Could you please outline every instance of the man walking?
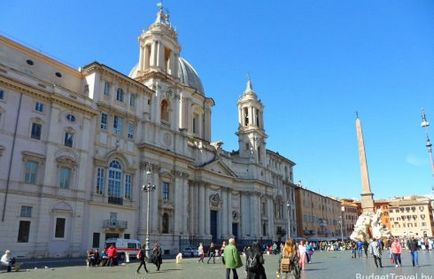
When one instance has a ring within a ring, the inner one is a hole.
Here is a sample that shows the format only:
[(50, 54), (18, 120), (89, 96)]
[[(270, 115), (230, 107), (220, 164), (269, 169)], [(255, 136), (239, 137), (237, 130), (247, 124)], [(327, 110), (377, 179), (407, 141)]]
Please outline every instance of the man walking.
[(411, 253), (412, 259), (412, 264), (413, 266), (417, 266), (419, 265), (418, 260), (418, 252), (419, 248), (418, 241), (413, 237), (412, 236), (410, 240), (408, 240), (407, 245), (408, 246)]
[(233, 279), (238, 279), (238, 277), (236, 269), (242, 266), (242, 263), (241, 258), (235, 245), (235, 239), (231, 238), (229, 239), (229, 243), (225, 248), (223, 254), (223, 263), (225, 264), (226, 270), (226, 279), (230, 279), (230, 273), (232, 269), (233, 275)]
[(381, 258), (381, 250), (379, 246), (378, 241), (375, 239), (373, 239), (369, 245), (369, 249), (374, 258), (374, 262), (377, 268), (380, 266), (380, 268), (383, 268)]
[(208, 253), (209, 257), (207, 261), (207, 263), (208, 265), (212, 257), (214, 265), (215, 263), (215, 247), (213, 242), (211, 242), (210, 245)]

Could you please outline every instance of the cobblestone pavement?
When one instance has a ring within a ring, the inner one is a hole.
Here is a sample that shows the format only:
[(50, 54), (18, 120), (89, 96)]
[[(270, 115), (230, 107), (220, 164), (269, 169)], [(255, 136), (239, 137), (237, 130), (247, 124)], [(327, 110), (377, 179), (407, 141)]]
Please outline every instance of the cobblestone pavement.
[[(332, 279), (336, 278), (349, 279), (425, 279), (434, 279), (434, 252), (421, 251), (419, 254), (419, 267), (413, 267), (411, 263), (411, 258), (409, 252), (405, 251), (402, 255), (403, 266), (396, 268), (384, 254), (383, 261), (384, 268), (380, 269), (375, 267), (372, 257), (352, 259), (349, 252), (315, 252), (312, 263), (306, 265), (306, 269), (302, 275), (302, 279)], [(82, 278), (103, 279), (120, 278), (124, 279), (153, 278), (169, 279), (177, 278), (181, 279), (186, 278), (190, 279), (201, 278), (225, 278), (225, 270), (219, 259), (213, 264), (197, 263), (197, 259), (184, 259), (183, 264), (176, 264), (174, 260), (164, 260), (161, 271), (157, 272), (154, 265), (147, 265), (150, 272), (148, 275), (143, 270), (139, 275), (135, 272), (138, 265), (136, 262), (127, 264), (123, 266), (109, 267), (93, 267), (79, 266), (48, 268), (40, 267), (37, 269), (24, 269), (19, 272), (14, 272), (6, 274), (2, 271), (0, 275), (0, 279), (7, 278), (27, 278), (25, 279), (40, 278), (48, 279), (55, 278)], [(276, 278), (276, 273), (278, 256), (269, 256), (265, 255), (265, 266), (268, 278)], [(239, 268), (238, 273), (240, 278), (245, 278), (246, 275), (243, 268)]]

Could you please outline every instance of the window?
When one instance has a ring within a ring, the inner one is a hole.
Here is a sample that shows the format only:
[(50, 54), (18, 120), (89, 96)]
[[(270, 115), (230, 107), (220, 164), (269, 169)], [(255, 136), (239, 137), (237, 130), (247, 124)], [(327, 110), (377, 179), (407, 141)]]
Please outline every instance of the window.
[(110, 90), (111, 86), (109, 82), (105, 81), (104, 86), (104, 94), (105, 96), (109, 96), (110, 94)]
[(163, 196), (163, 201), (169, 201), (169, 197), (170, 185), (168, 182), (163, 182), (163, 188), (162, 186)]
[(105, 193), (104, 192), (104, 178), (105, 172), (104, 168), (97, 168), (97, 174), (96, 189), (96, 193), (101, 194)]
[(195, 113), (193, 115), (193, 125), (192, 129), (194, 134), (199, 134), (199, 123), (200, 123), (199, 119), (199, 115)]
[(59, 72), (57, 72), (55, 73), (56, 77), (61, 78), (62, 76), (63, 75)]
[(41, 139), (41, 135), (42, 125), (38, 123), (32, 123), (31, 138), (39, 140)]
[(108, 124), (108, 115), (105, 113), (101, 113), (100, 128), (106, 130), (107, 130)]
[(93, 235), (92, 248), (101, 248), (99, 247), (100, 245), (100, 233), (96, 232), (94, 232)]
[(0, 100), (4, 100), (5, 96), (5, 93), (3, 89), (0, 89)]
[(130, 105), (131, 107), (135, 107), (136, 105), (136, 101), (137, 95), (135, 94), (130, 94)]
[(25, 243), (29, 242), (30, 226), (31, 222), (29, 221), (20, 221), (19, 226), (18, 237), (17, 242), (21, 243)]
[(69, 132), (65, 132), (64, 143), (64, 145), (68, 147), (72, 147), (73, 145), (73, 133)]
[(265, 236), (267, 235), (267, 224), (265, 221), (262, 225), (262, 235)]
[[(131, 235), (130, 237), (130, 234), (124, 234), (124, 239), (130, 239)], [(128, 242), (128, 246), (130, 246), (130, 244), (131, 244), (135, 247), (131, 247), (132, 248), (135, 249), (136, 247), (134, 243), (129, 243)], [(130, 247), (127, 247), (129, 248), (130, 248)]]
[(113, 127), (113, 132), (118, 135), (121, 135), (122, 133), (122, 124), (123, 120), (122, 118), (118, 116), (114, 116)]
[(127, 199), (131, 200), (132, 188), (132, 176), (130, 175), (125, 175), (125, 190), (124, 197)]
[(59, 187), (63, 189), (68, 189), (70, 188), (71, 176), (71, 169), (67, 167), (62, 167), (60, 168), (59, 177)]
[(66, 119), (70, 122), (75, 122), (76, 118), (74, 115), (70, 114), (69, 113), (66, 117)]
[(24, 217), (31, 218), (32, 216), (32, 207), (30, 206), (21, 206), (21, 208), (20, 217)]
[(40, 102), (36, 102), (35, 105), (35, 109), (36, 111), (43, 112), (44, 106), (44, 104)]
[(33, 66), (34, 64), (34, 62), (32, 60), (28, 59), (27, 58), (26, 62), (28, 65)]
[(169, 215), (166, 213), (164, 213), (162, 219), (162, 233), (169, 233)]
[(108, 189), (108, 193), (109, 197), (121, 197), (121, 187), (122, 173), (122, 169), (120, 163), (115, 160), (110, 163), (109, 168)]
[(65, 238), (65, 231), (66, 219), (64, 218), (56, 218), (55, 233), (55, 238)]
[(27, 161), (25, 164), (25, 183), (30, 184), (36, 184), (37, 178), (38, 162), (32, 161)]
[(160, 105), (161, 111), (161, 119), (162, 121), (169, 122), (169, 106), (167, 100), (163, 100), (161, 103), (161, 107)]
[(135, 124), (131, 122), (129, 122), (128, 125), (128, 139), (134, 139), (135, 128)]
[(120, 102), (124, 102), (124, 93), (123, 89), (119, 88), (117, 89), (116, 100)]

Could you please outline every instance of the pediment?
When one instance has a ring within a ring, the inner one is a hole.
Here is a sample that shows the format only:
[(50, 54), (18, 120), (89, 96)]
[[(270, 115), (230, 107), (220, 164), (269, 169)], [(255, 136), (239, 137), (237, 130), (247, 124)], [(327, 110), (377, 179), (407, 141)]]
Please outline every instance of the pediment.
[(236, 173), (222, 161), (221, 160), (217, 160), (203, 167), (203, 168), (211, 172), (220, 174), (232, 177), (237, 177)]

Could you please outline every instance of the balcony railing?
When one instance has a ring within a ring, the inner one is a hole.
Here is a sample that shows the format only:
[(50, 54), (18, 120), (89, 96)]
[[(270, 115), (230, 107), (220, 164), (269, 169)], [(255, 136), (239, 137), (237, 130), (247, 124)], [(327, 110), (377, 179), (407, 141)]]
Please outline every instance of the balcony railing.
[(108, 219), (103, 221), (103, 228), (106, 229), (127, 229), (128, 227), (128, 223), (127, 221), (117, 220), (112, 220)]
[(108, 203), (120, 205), (123, 205), (123, 198), (119, 197), (108, 197)]

